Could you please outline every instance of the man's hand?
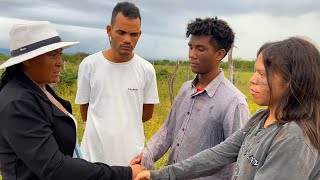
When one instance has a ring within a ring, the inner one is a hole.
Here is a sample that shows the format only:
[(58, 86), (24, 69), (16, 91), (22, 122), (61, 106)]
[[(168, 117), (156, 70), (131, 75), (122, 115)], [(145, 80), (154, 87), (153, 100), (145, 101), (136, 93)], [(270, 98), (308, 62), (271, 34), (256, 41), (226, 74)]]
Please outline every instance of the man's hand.
[(137, 174), (145, 170), (145, 167), (137, 164), (135, 165), (130, 165), (130, 166), (132, 170), (132, 180), (137, 176)]
[(139, 173), (134, 179), (135, 180), (150, 180), (150, 171), (143, 171)]
[(143, 154), (142, 153), (138, 155), (133, 159), (132, 159), (129, 165), (129, 166), (139, 164), (141, 163), (141, 161)]

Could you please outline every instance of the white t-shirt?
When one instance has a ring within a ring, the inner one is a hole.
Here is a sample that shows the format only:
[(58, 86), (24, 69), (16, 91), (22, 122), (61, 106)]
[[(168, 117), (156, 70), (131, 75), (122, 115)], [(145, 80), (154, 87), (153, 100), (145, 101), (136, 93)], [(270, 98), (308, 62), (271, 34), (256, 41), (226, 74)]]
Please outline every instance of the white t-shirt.
[(127, 166), (131, 160), (143, 150), (145, 140), (142, 120), (143, 104), (155, 104), (159, 103), (155, 71), (152, 64), (135, 54), (130, 61), (122, 63), (113, 63), (105, 59), (101, 51), (85, 58), (81, 63), (79, 67), (78, 80), (78, 88), (75, 100), (76, 104), (84, 104), (89, 103), (86, 127), (84, 133), (81, 148), (84, 159), (93, 162), (102, 162), (111, 165)]

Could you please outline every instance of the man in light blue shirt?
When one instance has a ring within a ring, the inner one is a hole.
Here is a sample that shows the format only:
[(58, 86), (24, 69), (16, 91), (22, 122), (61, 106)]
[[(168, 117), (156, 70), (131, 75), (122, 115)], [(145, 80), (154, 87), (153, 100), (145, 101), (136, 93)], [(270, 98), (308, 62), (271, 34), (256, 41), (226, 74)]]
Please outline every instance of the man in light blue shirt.
[[(171, 148), (167, 165), (182, 161), (204, 150), (212, 147), (223, 141), (244, 125), (249, 118), (249, 112), (246, 98), (229, 80), (225, 78), (223, 71), (219, 68), (220, 62), (224, 58), (234, 42), (234, 33), (225, 21), (216, 17), (203, 19), (198, 18), (187, 26), (186, 36), (189, 37), (189, 59), (192, 72), (197, 74), (194, 80), (186, 82), (183, 84), (177, 97), (165, 122), (155, 135), (152, 137), (143, 153), (142, 164), (148, 169), (154, 169), (154, 163), (159, 159)], [(201, 179), (222, 180), (231, 179), (233, 170), (233, 164), (212, 176)]]

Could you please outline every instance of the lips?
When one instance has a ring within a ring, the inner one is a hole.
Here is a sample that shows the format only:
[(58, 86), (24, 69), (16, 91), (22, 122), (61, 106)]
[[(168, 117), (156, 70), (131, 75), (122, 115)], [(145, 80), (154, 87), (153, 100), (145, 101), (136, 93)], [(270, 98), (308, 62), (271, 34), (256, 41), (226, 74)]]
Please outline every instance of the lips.
[(259, 93), (251, 88), (250, 90), (250, 94), (254, 95)]
[(190, 61), (190, 65), (191, 67), (198, 66), (198, 64), (191, 62)]
[(128, 45), (121, 45), (120, 48), (126, 50), (131, 50), (132, 48), (132, 46)]
[(60, 73), (60, 71), (57, 71), (53, 73), (55, 76), (60, 76), (61, 71)]

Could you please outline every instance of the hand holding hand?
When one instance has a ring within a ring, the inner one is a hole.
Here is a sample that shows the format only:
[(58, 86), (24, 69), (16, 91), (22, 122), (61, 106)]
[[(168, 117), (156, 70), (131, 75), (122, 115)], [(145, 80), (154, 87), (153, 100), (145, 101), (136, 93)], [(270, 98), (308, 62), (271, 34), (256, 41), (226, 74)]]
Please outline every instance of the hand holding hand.
[(134, 179), (138, 173), (139, 173), (145, 170), (145, 167), (138, 164), (134, 164), (136, 165), (130, 165), (130, 166), (132, 170), (132, 179)]
[(142, 153), (138, 155), (133, 159), (132, 159), (129, 165), (129, 166), (137, 164), (140, 164), (141, 162), (141, 161), (143, 154)]
[(134, 179), (135, 180), (150, 180), (150, 175), (151, 177), (150, 172), (151, 171), (143, 171), (139, 173)]

